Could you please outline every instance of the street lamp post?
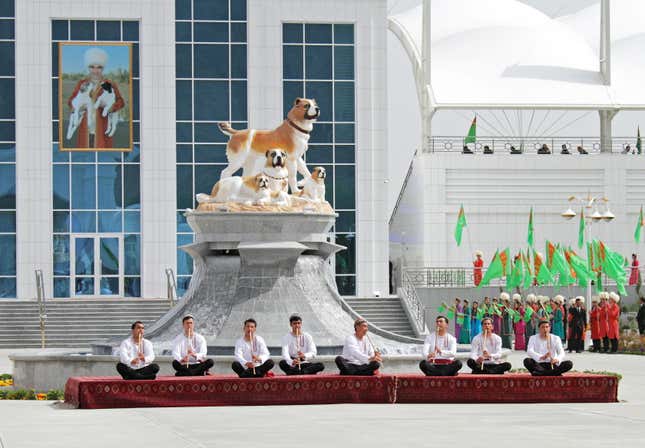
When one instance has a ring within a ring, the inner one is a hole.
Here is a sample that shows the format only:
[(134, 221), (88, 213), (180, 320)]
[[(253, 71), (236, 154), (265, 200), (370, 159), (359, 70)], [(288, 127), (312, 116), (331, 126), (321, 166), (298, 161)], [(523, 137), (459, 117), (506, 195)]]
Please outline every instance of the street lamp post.
[[(586, 242), (590, 242), (591, 225), (603, 222), (611, 222), (616, 216), (609, 210), (609, 200), (605, 197), (598, 197), (588, 194), (586, 198), (582, 197), (577, 197), (573, 195), (568, 198), (569, 204), (569, 208), (560, 215), (568, 221), (578, 215), (571, 207), (572, 203), (581, 206), (581, 212), (585, 217), (584, 238)], [(586, 300), (587, 322), (590, 322), (591, 300), (591, 280), (587, 280)], [(589, 338), (585, 336), (585, 350), (590, 343)]]

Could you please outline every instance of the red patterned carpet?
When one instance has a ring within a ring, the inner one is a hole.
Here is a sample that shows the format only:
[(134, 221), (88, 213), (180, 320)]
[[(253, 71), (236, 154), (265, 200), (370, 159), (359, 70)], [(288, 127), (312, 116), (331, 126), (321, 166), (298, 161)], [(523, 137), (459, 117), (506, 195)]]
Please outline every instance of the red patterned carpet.
[(618, 380), (611, 376), (584, 374), (567, 374), (561, 377), (532, 377), (525, 374), (508, 374), (501, 376), (463, 374), (455, 377), (426, 377), (419, 375), (383, 375), (372, 377), (351, 377), (336, 375), (298, 376), (278, 376), (270, 378), (242, 379), (232, 376), (182, 377), (160, 377), (155, 380), (143, 381), (125, 381), (118, 377), (73, 377), (67, 381), (65, 389), (65, 401), (79, 408), (95, 409), (104, 408), (261, 405), (323, 404), (346, 403), (460, 403), (613, 402), (617, 401)]

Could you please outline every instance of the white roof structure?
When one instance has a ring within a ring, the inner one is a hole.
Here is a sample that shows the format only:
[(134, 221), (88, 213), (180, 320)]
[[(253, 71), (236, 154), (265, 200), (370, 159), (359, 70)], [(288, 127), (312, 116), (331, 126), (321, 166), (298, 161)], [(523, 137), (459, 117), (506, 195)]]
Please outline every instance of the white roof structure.
[(572, 15), (554, 19), (533, 8), (515, 0), (431, 0), (431, 73), (429, 86), (424, 86), (421, 59), (422, 37), (422, 5), (391, 17), (389, 27), (399, 37), (411, 60), (419, 88), (430, 88), (431, 107), (438, 109), (480, 108), (575, 109), (645, 109), (645, 91), (642, 87), (645, 71), (645, 58), (641, 55), (645, 42), (645, 34), (637, 29), (645, 15), (645, 0), (623, 0), (612, 2), (611, 85), (605, 85), (599, 70), (598, 50), (600, 22), (599, 2)]

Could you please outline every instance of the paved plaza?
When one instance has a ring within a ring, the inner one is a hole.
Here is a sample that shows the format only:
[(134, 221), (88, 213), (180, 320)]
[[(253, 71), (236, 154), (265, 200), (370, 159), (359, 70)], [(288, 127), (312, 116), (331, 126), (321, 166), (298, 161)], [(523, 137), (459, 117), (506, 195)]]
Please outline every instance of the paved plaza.
[[(130, 409), (116, 410), (75, 410), (50, 402), (24, 401), (0, 401), (0, 448), (35, 447), (90, 447), (94, 448), (124, 446), (171, 447), (287, 446), (294, 444), (314, 447), (351, 446), (463, 446), (528, 447), (620, 447), (641, 446), (645, 438), (645, 357), (624, 355), (598, 355), (585, 353), (571, 356), (576, 371), (589, 369), (615, 371), (624, 375), (619, 387), (619, 404), (549, 404), (347, 405)], [(11, 367), (5, 352), (0, 352), (0, 370), (7, 372)], [(509, 359), (516, 368), (521, 365), (522, 353), (513, 353)]]

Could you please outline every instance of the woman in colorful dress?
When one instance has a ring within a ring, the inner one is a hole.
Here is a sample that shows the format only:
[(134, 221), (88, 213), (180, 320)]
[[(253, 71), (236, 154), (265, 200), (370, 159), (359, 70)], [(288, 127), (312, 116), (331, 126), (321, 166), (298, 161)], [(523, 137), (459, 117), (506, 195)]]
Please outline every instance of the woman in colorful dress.
[(517, 350), (526, 350), (526, 337), (525, 332), (526, 328), (526, 324), (524, 320), (525, 310), (523, 306), (522, 307), (521, 297), (518, 293), (513, 296), (514, 303), (513, 308), (519, 316), (519, 320), (514, 321), (513, 326), (515, 336), (514, 349)]
[(564, 339), (564, 311), (563, 307), (564, 301), (564, 297), (561, 295), (557, 295), (554, 299), (554, 307), (552, 316), (553, 320), (553, 323), (551, 331), (554, 334), (560, 337), (561, 340)]
[(466, 299), (464, 299), (463, 312), (464, 317), (463, 319), (463, 323), (461, 327), (460, 335), (458, 339), (458, 344), (469, 344), (471, 340), (470, 334), (471, 332), (471, 309), (469, 305), (469, 301)]
[(509, 313), (510, 306), (510, 299), (509, 294), (503, 293), (501, 303), (501, 331), (502, 347), (505, 348), (512, 349), (513, 326), (512, 321), (511, 313)]
[(482, 331), (481, 319), (478, 315), (479, 313), (478, 302), (474, 300), (471, 312), (471, 334), (470, 341)]
[(459, 323), (459, 317), (463, 317), (463, 304), (462, 306), (461, 301), (459, 298), (455, 298), (455, 302), (454, 306), (455, 312), (455, 331), (454, 335), (457, 340), (459, 340), (460, 333), (462, 325), (462, 324)]

